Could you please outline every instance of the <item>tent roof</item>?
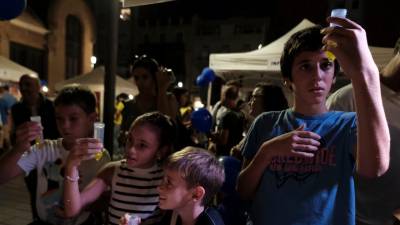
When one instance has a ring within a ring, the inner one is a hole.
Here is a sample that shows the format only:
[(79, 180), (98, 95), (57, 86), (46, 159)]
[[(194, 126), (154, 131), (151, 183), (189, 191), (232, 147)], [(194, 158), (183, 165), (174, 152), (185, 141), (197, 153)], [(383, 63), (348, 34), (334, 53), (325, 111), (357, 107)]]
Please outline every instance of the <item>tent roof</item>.
[[(281, 81), (280, 70), (280, 59), (284, 46), (284, 45), (291, 35), (298, 31), (316, 25), (307, 19), (303, 19), (300, 23), (281, 37), (260, 49), (248, 52), (238, 53), (215, 54), (211, 54), (209, 58), (209, 67), (215, 71), (217, 75), (227, 80), (234, 79), (241, 79), (246, 85), (247, 81), (254, 84), (254, 80), (267, 79), (273, 82)], [(370, 49), (377, 65), (381, 68), (389, 61), (393, 54), (393, 48), (370, 47)]]
[(260, 49), (248, 52), (240, 53), (216, 54), (210, 54), (210, 68), (214, 69), (217, 73), (219, 72), (235, 70), (244, 71), (250, 70), (257, 71), (280, 71), (279, 62), (280, 58), (284, 45), (289, 38), (292, 34), (298, 31), (306, 28), (315, 25), (315, 24), (306, 19), (305, 19), (299, 23), (299, 24), (284, 35), (266, 46)]
[(144, 5), (155, 4), (165, 2), (172, 1), (174, 0), (123, 0), (123, 7), (132, 7)]
[[(58, 91), (62, 89), (64, 85), (73, 84), (80, 84), (88, 86), (90, 89), (97, 90), (104, 90), (104, 82), (105, 70), (104, 66), (99, 66), (94, 69), (90, 72), (64, 81), (59, 82), (55, 84), (55, 89)], [(137, 87), (133, 83), (126, 80), (117, 75), (116, 76), (116, 91), (119, 92), (123, 92), (134, 95), (138, 93), (138, 91)]]
[(18, 82), (21, 76), (25, 74), (31, 74), (38, 75), (37, 73), (32, 70), (29, 69), (3, 56), (0, 56), (0, 79), (2, 80)]

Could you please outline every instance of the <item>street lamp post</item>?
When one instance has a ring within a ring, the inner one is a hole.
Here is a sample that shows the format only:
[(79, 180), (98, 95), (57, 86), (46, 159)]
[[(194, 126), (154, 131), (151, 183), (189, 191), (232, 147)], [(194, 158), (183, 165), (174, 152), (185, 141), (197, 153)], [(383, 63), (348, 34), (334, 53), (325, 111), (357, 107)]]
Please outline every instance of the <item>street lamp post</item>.
[(104, 25), (105, 33), (104, 37), (105, 41), (104, 58), (105, 70), (104, 89), (103, 120), (105, 124), (105, 133), (104, 144), (105, 148), (109, 151), (111, 156), (113, 155), (113, 147), (114, 119), (114, 115), (115, 83), (116, 65), (117, 59), (118, 37), (118, 23), (120, 8), (120, 4), (118, 0), (101, 0), (104, 7), (105, 5), (105, 10), (107, 18), (105, 21), (107, 21)]

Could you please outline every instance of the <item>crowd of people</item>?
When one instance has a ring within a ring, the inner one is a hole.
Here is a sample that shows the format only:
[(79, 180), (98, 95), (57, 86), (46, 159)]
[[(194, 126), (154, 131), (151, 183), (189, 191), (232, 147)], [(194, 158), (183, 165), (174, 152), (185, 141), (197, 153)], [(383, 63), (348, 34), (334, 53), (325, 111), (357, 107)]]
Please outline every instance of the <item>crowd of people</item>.
[[(155, 59), (145, 56), (134, 60), (130, 72), (140, 92), (130, 100), (126, 93), (118, 94), (115, 106), (114, 151), (119, 157), (111, 157), (99, 139), (93, 138), (93, 126), (97, 119), (95, 95), (88, 89), (80, 85), (65, 86), (52, 102), (41, 94), (38, 76), (23, 75), (18, 83), (22, 97), (18, 102), (7, 96), (7, 88), (1, 89), (0, 108), (1, 121), (11, 137), (6, 140), (11, 149), (0, 157), (0, 185), (23, 174), (30, 194), (33, 221), (30, 225), (87, 224), (116, 224), (129, 225), (132, 218), (142, 225), (279, 225), (283, 224), (382, 225), (396, 224), (393, 213), (400, 205), (400, 184), (396, 176), (400, 170), (397, 164), (396, 139), (400, 126), (396, 116), (400, 108), (399, 101), (400, 53), (396, 54), (380, 74), (369, 50), (365, 31), (360, 25), (346, 18), (329, 17), (326, 22), (340, 25), (326, 28), (316, 26), (302, 30), (292, 35), (285, 45), (280, 64), (285, 87), (263, 82), (256, 85), (247, 101), (240, 99), (241, 85), (236, 81), (229, 81), (222, 87), (220, 100), (212, 107), (213, 126), (207, 134), (208, 141), (202, 144), (195, 141), (198, 133), (191, 123), (191, 115), (194, 111), (189, 90), (182, 88), (173, 88), (167, 71), (160, 66)], [(331, 94), (331, 88), (340, 70), (351, 80), (351, 84)], [(283, 88), (287, 88), (293, 96), (293, 104), (288, 103)], [(41, 123), (31, 121), (31, 116), (40, 116)]]

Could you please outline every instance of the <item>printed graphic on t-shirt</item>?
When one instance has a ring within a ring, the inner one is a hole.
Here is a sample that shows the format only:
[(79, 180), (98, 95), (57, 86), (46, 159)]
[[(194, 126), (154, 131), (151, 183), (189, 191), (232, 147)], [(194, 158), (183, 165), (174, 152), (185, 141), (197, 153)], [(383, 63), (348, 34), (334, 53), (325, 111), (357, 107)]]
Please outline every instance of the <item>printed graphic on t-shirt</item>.
[(278, 188), (282, 187), (290, 178), (300, 183), (305, 181), (308, 177), (318, 174), (325, 167), (332, 167), (336, 166), (336, 155), (335, 146), (326, 147), (325, 141), (322, 139), (320, 140), (321, 146), (316, 152), (313, 158), (297, 157), (277, 156), (272, 159), (271, 163), (268, 168), (268, 171), (274, 174), (276, 178)]

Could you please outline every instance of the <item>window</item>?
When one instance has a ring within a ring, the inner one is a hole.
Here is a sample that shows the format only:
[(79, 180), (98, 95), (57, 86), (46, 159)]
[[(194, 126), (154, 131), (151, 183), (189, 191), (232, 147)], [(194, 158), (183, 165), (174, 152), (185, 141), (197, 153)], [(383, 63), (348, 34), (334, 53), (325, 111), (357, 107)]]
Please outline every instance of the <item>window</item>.
[(66, 79), (76, 76), (82, 72), (82, 44), (82, 34), (83, 30), (79, 19), (75, 16), (68, 15), (66, 21), (66, 37), (65, 41), (66, 45), (65, 47), (66, 69), (65, 73), (66, 75)]
[(45, 51), (40, 49), (35, 48), (17, 43), (13, 42), (10, 42), (10, 59), (38, 73), (40, 79), (43, 80), (48, 80), (47, 73), (47, 59)]

